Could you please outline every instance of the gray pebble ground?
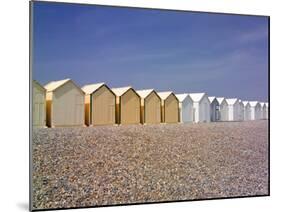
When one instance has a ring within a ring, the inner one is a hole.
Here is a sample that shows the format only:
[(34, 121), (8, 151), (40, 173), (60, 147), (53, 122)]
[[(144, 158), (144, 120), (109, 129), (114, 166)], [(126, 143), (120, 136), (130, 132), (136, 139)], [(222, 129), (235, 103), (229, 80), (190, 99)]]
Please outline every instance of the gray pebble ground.
[(255, 195), (268, 195), (268, 124), (266, 120), (259, 121), (199, 124), (177, 124), (114, 126), (75, 128), (33, 129), (33, 205), (34, 209), (80, 207), (101, 205), (163, 201), (184, 200)]

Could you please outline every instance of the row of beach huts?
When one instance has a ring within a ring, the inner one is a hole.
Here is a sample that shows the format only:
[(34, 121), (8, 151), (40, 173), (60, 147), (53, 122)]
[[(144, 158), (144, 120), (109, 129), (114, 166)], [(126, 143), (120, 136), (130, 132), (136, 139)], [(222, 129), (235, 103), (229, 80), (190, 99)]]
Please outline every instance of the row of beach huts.
[(37, 81), (33, 80), (32, 87), (33, 96), (32, 107), (32, 119), (33, 127), (47, 127), (90, 126), (122, 124), (146, 124), (169, 123), (195, 123), (202, 122), (235, 121), (268, 119), (268, 103), (263, 103), (256, 101), (242, 101), (236, 98), (229, 99), (222, 97), (208, 97), (206, 93), (193, 93), (175, 94), (171, 91), (165, 92), (157, 92), (153, 89), (141, 90), (136, 90), (131, 87), (110, 88), (104, 83), (86, 85), (81, 88), (74, 83), (70, 78), (63, 80), (50, 82), (44, 86), (40, 85)]

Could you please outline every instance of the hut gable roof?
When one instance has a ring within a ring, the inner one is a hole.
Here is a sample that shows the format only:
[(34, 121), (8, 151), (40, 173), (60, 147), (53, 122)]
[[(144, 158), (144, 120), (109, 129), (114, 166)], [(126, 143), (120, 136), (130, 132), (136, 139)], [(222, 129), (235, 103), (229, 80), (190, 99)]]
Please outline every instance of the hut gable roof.
[(189, 93), (189, 95), (194, 102), (200, 102), (206, 94), (207, 93)]
[(157, 92), (157, 93), (162, 100), (166, 100), (171, 94), (174, 94), (170, 91), (166, 91), (168, 92)]
[(33, 80), (33, 83), (37, 85), (39, 88), (45, 92), (46, 90), (40, 83), (35, 80)]
[(63, 79), (65, 80), (53, 81), (50, 82), (44, 86), (47, 91), (50, 92), (54, 91), (55, 90), (63, 85), (69, 81), (71, 80), (69, 79)]
[(216, 97), (212, 96), (210, 97), (208, 97), (208, 98), (211, 103), (216, 100)]
[(137, 94), (142, 98), (145, 98), (151, 94), (154, 90), (152, 89), (147, 89), (143, 90), (136, 90)]
[(226, 99), (226, 101), (228, 104), (229, 105), (234, 105), (237, 101), (239, 104), (239, 100), (236, 98), (229, 98), (231, 99)]
[(226, 99), (223, 97), (218, 97), (216, 98), (220, 105), (222, 104), (222, 102)]
[(242, 102), (245, 107), (250, 103), (248, 101), (242, 101)]
[(63, 79), (65, 80), (53, 81), (50, 82), (44, 86), (48, 93), (49, 92), (54, 92), (54, 91), (62, 86), (67, 83), (70, 82), (84, 95), (85, 94), (83, 90), (79, 87), (70, 79)]
[(125, 87), (113, 88), (111, 89), (116, 96), (121, 96), (125, 93), (130, 89), (132, 89), (132, 87), (130, 86)]
[(85, 85), (81, 88), (86, 94), (91, 94), (95, 92), (97, 90), (104, 85), (106, 84), (102, 82), (102, 83), (91, 84)]
[(176, 94), (177, 99), (178, 97), (179, 102), (183, 102), (187, 97), (188, 99), (188, 97), (192, 100), (187, 93), (182, 93), (184, 94)]
[(252, 107), (256, 107), (259, 103), (258, 101), (249, 101), (250, 106)]

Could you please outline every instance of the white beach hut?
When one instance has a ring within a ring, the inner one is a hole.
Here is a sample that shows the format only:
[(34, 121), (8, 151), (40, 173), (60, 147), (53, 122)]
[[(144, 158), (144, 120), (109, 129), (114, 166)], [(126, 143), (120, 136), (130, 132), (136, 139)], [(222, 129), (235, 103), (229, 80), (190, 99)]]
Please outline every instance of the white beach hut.
[(266, 108), (265, 119), (268, 119), (269, 114), (268, 113), (268, 103), (266, 102), (265, 104)]
[(266, 104), (267, 103), (263, 102), (261, 104), (261, 119), (266, 119), (267, 109)]
[(250, 101), (249, 103), (251, 107), (251, 120), (257, 120), (261, 119), (261, 104), (257, 101)]
[(32, 123), (33, 127), (45, 127), (46, 125), (46, 104), (45, 100), (46, 96), (46, 89), (36, 81), (34, 80), (33, 79), (32, 90), (33, 88), (32, 99), (32, 112), (33, 110), (32, 117)]
[(210, 118), (212, 122), (220, 121), (219, 120), (219, 103), (217, 99), (215, 98), (217, 97), (211, 96), (213, 97), (208, 97), (210, 102)]
[(243, 100), (239, 100), (239, 120), (242, 121), (244, 120), (244, 105), (242, 101)]
[(183, 94), (176, 94), (176, 98), (177, 97), (179, 101), (179, 105), (180, 121), (182, 123), (188, 123), (193, 122), (193, 101), (189, 95), (185, 93)]
[(69, 79), (64, 79), (66, 80), (53, 81), (44, 86), (47, 91), (46, 96), (47, 120), (47, 126), (52, 127), (61, 127), (72, 126), (70, 127), (79, 126), (85, 126), (84, 121), (84, 98), (85, 94), (73, 81)]
[(228, 105), (228, 121), (238, 121), (239, 119), (239, 115), (240, 107), (239, 100), (236, 98), (232, 98), (230, 99), (226, 99), (226, 101)]
[(228, 105), (225, 98), (223, 97), (218, 97), (216, 98), (219, 104), (219, 120), (222, 121), (228, 121)]
[(189, 95), (193, 101), (193, 121), (197, 123), (200, 122), (210, 122), (210, 102), (206, 93), (189, 93)]
[(242, 102), (244, 106), (244, 120), (247, 121), (251, 120), (251, 107), (248, 101), (242, 101)]

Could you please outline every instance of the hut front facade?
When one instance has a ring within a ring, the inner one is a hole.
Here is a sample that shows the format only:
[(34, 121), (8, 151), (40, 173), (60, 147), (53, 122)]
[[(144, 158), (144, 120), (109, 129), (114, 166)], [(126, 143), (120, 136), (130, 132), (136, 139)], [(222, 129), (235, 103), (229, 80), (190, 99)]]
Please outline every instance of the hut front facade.
[(239, 101), (239, 120), (242, 121), (244, 120), (244, 110), (245, 110), (243, 102), (240, 100)]
[(144, 124), (154, 124), (161, 123), (161, 99), (156, 92), (152, 89), (148, 89), (144, 90), (138, 90), (136, 91), (137, 93), (141, 98), (141, 123)]
[(157, 93), (161, 99), (161, 121), (164, 123), (178, 123), (179, 121), (179, 102), (177, 98), (174, 93), (173, 93), (169, 91), (167, 92), (157, 92)]
[(116, 96), (116, 120), (117, 124), (139, 124), (140, 122), (141, 99), (140, 97), (132, 87), (122, 87), (120, 88), (113, 88), (111, 89)]
[(266, 107), (266, 117), (265, 115), (266, 119), (268, 119), (269, 116), (268, 111), (268, 103), (265, 103)]
[(262, 103), (261, 104), (261, 108), (262, 114), (261, 119), (266, 119), (267, 118), (267, 114), (266, 116), (267, 112), (266, 103), (264, 102)]
[(193, 102), (193, 120), (195, 123), (202, 122), (210, 122), (210, 102), (206, 93), (190, 93), (189, 95), (191, 98)]
[(178, 97), (179, 103), (179, 108), (180, 120), (178, 120), (182, 123), (189, 123), (193, 122), (193, 102), (191, 98), (188, 94), (176, 94), (177, 99)]
[(46, 105), (45, 101), (46, 95), (46, 89), (36, 81), (34, 80), (33, 79), (32, 86), (32, 123), (33, 127), (45, 127), (46, 125)]
[(239, 100), (237, 98), (234, 98), (230, 99), (226, 99), (226, 101), (228, 105), (228, 121), (239, 121), (239, 117), (240, 107)]
[(228, 105), (225, 98), (223, 97), (219, 97), (217, 98), (216, 98), (219, 104), (219, 120), (222, 121), (228, 121)]
[(116, 97), (115, 95), (108, 86), (104, 83), (98, 83), (96, 84), (92, 84), (83, 86), (82, 89), (85, 93), (85, 124), (88, 126), (107, 125), (111, 125), (115, 124), (115, 112), (116, 114), (115, 107)]
[(217, 97), (208, 97), (210, 102), (211, 102), (210, 107), (210, 118), (212, 122), (216, 122), (219, 121), (219, 103), (217, 99), (215, 98)]
[(46, 95), (47, 121), (47, 125), (50, 127), (57, 127), (80, 126), (84, 126), (84, 93), (73, 81), (69, 79), (64, 79), (66, 80), (53, 81), (44, 86), (47, 91)]
[(249, 103), (251, 107), (251, 120), (257, 120), (261, 119), (261, 104), (259, 102), (255, 101), (250, 101)]
[(242, 102), (244, 106), (244, 120), (247, 121), (251, 120), (251, 107), (248, 101), (244, 101)]

